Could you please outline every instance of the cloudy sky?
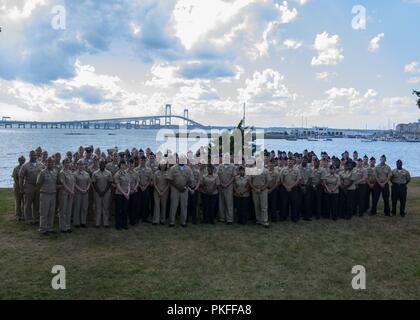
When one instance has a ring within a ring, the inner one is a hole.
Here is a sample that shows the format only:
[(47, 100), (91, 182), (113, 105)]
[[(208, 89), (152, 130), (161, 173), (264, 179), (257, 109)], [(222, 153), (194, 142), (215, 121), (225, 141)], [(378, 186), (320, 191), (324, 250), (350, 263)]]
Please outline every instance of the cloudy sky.
[(184, 108), (189, 108), (191, 118), (204, 124), (233, 125), (241, 119), (243, 102), (247, 105), (248, 123), (260, 126), (326, 126), (338, 128), (384, 128), (400, 122), (412, 122), (420, 118), (411, 89), (420, 89), (420, 45), (419, 36), (420, 0), (367, 0), (363, 1), (307, 0), (120, 0), (110, 1), (0, 0), (0, 116), (9, 116), (15, 119), (42, 120), (88, 119), (161, 114), (166, 103), (172, 103), (174, 113), (181, 114)]

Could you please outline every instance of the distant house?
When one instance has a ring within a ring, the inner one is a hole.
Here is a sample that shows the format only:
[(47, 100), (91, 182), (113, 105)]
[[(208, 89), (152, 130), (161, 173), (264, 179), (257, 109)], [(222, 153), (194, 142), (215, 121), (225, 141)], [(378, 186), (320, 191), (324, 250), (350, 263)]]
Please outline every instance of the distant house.
[(404, 135), (412, 135), (416, 136), (420, 134), (420, 118), (418, 121), (414, 123), (402, 124), (398, 124), (396, 128), (396, 131), (401, 134)]

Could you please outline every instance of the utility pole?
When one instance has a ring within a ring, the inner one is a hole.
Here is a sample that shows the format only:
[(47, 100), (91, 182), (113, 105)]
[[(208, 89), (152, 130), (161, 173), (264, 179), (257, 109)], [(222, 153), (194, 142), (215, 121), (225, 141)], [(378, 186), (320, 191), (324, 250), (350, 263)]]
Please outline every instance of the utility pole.
[(243, 120), (242, 118), (243, 122), (243, 127), (245, 127), (246, 113), (246, 104), (244, 101), (243, 106)]

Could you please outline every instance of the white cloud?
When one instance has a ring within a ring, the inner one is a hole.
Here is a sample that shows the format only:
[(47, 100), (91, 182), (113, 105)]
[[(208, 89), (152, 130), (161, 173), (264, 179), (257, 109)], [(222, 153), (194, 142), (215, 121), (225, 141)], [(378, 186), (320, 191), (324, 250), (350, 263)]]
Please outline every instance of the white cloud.
[(321, 80), (326, 81), (331, 79), (338, 75), (334, 72), (320, 72), (315, 74), (315, 78), (318, 80)]
[(420, 77), (412, 77), (406, 81), (410, 84), (420, 84)]
[(343, 50), (339, 46), (340, 39), (338, 35), (334, 35), (330, 36), (327, 32), (323, 32), (322, 34), (318, 34), (315, 40), (314, 47), (318, 52), (318, 56), (313, 58), (311, 63), (313, 66), (326, 65), (336, 65), (344, 59)]
[(239, 101), (253, 102), (258, 103), (272, 102), (276, 102), (276, 100), (289, 99), (294, 99), (297, 97), (292, 94), (283, 82), (284, 76), (278, 72), (272, 69), (266, 69), (262, 71), (255, 71), (252, 77), (245, 80), (245, 88), (238, 89), (238, 94)]
[(236, 0), (229, 2), (218, 0), (207, 1), (195, 0), (179, 0), (174, 9), (173, 14), (175, 34), (181, 41), (186, 48), (189, 49), (201, 38), (205, 36), (208, 32), (222, 24), (226, 23), (236, 15), (243, 8), (256, 0)]
[(404, 66), (404, 72), (409, 73), (420, 73), (420, 67), (418, 62), (414, 61)]
[(287, 49), (297, 49), (301, 47), (303, 43), (300, 41), (295, 40), (291, 39), (287, 39), (283, 42), (283, 46)]
[(385, 35), (384, 33), (380, 33), (371, 40), (369, 44), (368, 49), (371, 52), (376, 52), (380, 47), (380, 43), (382, 39), (383, 39)]

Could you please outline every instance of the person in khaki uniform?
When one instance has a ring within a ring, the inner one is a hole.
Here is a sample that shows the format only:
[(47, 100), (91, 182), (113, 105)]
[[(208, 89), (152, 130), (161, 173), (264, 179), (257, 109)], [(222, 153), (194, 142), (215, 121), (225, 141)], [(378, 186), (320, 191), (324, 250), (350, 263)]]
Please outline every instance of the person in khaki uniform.
[(16, 218), (19, 222), (20, 221), (24, 219), (24, 193), (22, 189), (20, 188), (19, 177), (19, 173), (26, 160), (22, 155), (18, 160), (19, 164), (19, 165), (15, 167), (12, 173), (12, 177), (14, 182), (13, 188), (15, 200), (15, 212)]
[(285, 190), (283, 194), (284, 198), (281, 200), (283, 207), (280, 218), (281, 221), (285, 221), (289, 216), (289, 208), (291, 212), (291, 218), (293, 222), (298, 222), (300, 218), (298, 207), (298, 185), (300, 184), (301, 178), (299, 169), (295, 166), (295, 162), (293, 158), (288, 158), (288, 166), (282, 169), (280, 175), (281, 182)]
[(58, 176), (58, 180), (61, 187), (59, 191), (59, 228), (62, 233), (71, 233), (71, 223), (72, 211), (75, 193), (75, 178), (74, 174), (71, 169), (71, 161), (67, 157), (63, 162), (63, 168), (60, 172)]
[(250, 203), (250, 193), (249, 176), (245, 175), (245, 166), (240, 166), (238, 170), (239, 174), (235, 177), (234, 186), (234, 194), (236, 198), (238, 219), (238, 223), (244, 225), (248, 223)]
[(87, 228), (87, 220), (89, 193), (90, 186), (91, 180), (89, 174), (85, 170), (84, 160), (80, 158), (77, 164), (78, 167), (74, 174), (76, 179), (75, 190), (76, 190), (75, 195), (73, 210), (73, 223), (76, 227), (80, 227)]
[(384, 206), (384, 213), (386, 216), (390, 216), (389, 195), (390, 195), (389, 186), (389, 182), (392, 174), (392, 170), (386, 163), (386, 156), (382, 155), (380, 159), (380, 163), (375, 169), (375, 173), (376, 181), (375, 185), (373, 189), (373, 200), (371, 213), (374, 215), (377, 213), (377, 206), (381, 193), (383, 198)]
[(189, 188), (188, 193), (189, 191), (188, 202), (188, 215), (187, 220), (189, 223), (190, 219), (192, 223), (195, 224), (197, 223), (197, 214), (199, 210), (199, 193), (201, 178), (200, 164), (196, 165), (192, 163), (195, 162), (195, 159), (191, 159), (191, 163), (188, 159), (188, 165), (192, 171), (194, 176), (193, 183)]
[(201, 181), (201, 185), (200, 189), (202, 193), (203, 201), (203, 224), (215, 224), (214, 219), (218, 204), (219, 198), (218, 193), (219, 195), (220, 179), (219, 175), (214, 172), (214, 166), (210, 164), (207, 167), (207, 174), (202, 176)]
[(313, 161), (313, 166), (310, 179), (311, 183), (310, 187), (311, 191), (311, 195), (312, 203), (311, 207), (312, 209), (314, 218), (318, 220), (320, 219), (323, 211), (323, 191), (322, 179), (326, 171), (320, 168), (320, 162), (316, 157)]
[[(94, 194), (95, 193), (93, 188), (89, 188), (88, 205), (88, 220), (93, 220), (93, 218), (96, 214), (96, 204)], [(86, 164), (86, 159), (85, 162), (85, 166), (86, 170), (89, 174), (89, 175), (92, 180), (92, 174), (98, 170), (99, 170), (99, 157), (95, 154), (92, 155), (91, 162), (93, 162), (89, 165)]]
[(135, 169), (139, 176), (139, 188), (138, 192), (139, 212), (139, 216), (142, 222), (149, 223), (148, 218), (150, 214), (150, 193), (149, 188), (151, 187), (153, 180), (153, 170), (146, 166), (146, 158), (144, 155), (140, 157), (140, 165)]
[(39, 230), (42, 234), (47, 235), (53, 232), (54, 217), (56, 206), (57, 179), (58, 175), (54, 167), (54, 161), (50, 156), (46, 163), (47, 167), (41, 171), (37, 179), (36, 187), (40, 189), (40, 225)]
[(367, 180), (367, 171), (363, 166), (363, 161), (362, 159), (358, 159), (355, 171), (357, 177), (356, 186), (355, 200), (354, 215), (359, 215), (357, 216), (362, 217), (366, 211), (367, 210), (366, 205), (366, 195), (368, 191)]
[(92, 181), (94, 192), (95, 207), (96, 211), (95, 220), (95, 226), (100, 227), (102, 221), (105, 228), (109, 228), (109, 217), (111, 198), (111, 188), (113, 180), (112, 173), (105, 168), (106, 166), (105, 160), (101, 159), (99, 163), (99, 169), (92, 173)]
[(111, 172), (112, 175), (114, 176), (117, 171), (119, 170), (118, 155), (119, 154), (114, 154), (112, 157), (112, 162), (107, 163), (106, 165), (106, 169)]
[(37, 178), (40, 172), (44, 169), (41, 163), (37, 162), (37, 155), (35, 151), (31, 151), (29, 155), (29, 162), (25, 163), (21, 168), (19, 175), (20, 190), (23, 190), (24, 194), (24, 215), (26, 223), (31, 224), (36, 224), (39, 220), (39, 191), (36, 187)]
[[(119, 159), (118, 154), (114, 153), (116, 154), (112, 154), (111, 162), (107, 163), (106, 168), (109, 172), (110, 171), (113, 177), (115, 176), (116, 172), (118, 172), (119, 168)], [(115, 188), (116, 190), (115, 184), (112, 184), (111, 191), (111, 198), (110, 213), (111, 215), (115, 215), (115, 208), (116, 210), (115, 201)]]
[(188, 196), (188, 187), (193, 184), (193, 174), (190, 168), (186, 164), (187, 160), (185, 156), (180, 156), (179, 163), (170, 168), (168, 174), (167, 178), (169, 181), (171, 186), (170, 189), (170, 207), (169, 226), (172, 227), (175, 225), (175, 220), (177, 209), (180, 204), (180, 222), (182, 227), (187, 227), (187, 218)]
[[(369, 167), (366, 168), (367, 176), (368, 192), (366, 196), (367, 196), (366, 203), (367, 210), (371, 207), (371, 203), (373, 203), (373, 193), (374, 187), (376, 183), (375, 166), (376, 168), (376, 160), (373, 156), (370, 159)], [(372, 215), (372, 212), (370, 212), (370, 215)]]
[(167, 169), (167, 164), (166, 160), (161, 160), (158, 166), (158, 168), (154, 173), (153, 181), (154, 189), (154, 206), (153, 225), (157, 225), (159, 224), (164, 225), (166, 218), (167, 207), (169, 192), (169, 183), (167, 179), (168, 170)]
[(303, 156), (301, 164), (298, 168), (300, 171), (301, 178), (299, 192), (299, 202), (298, 200), (300, 214), (303, 216), (303, 220), (307, 221), (311, 221), (312, 209), (311, 178), (312, 174), (312, 170), (308, 166), (308, 159)]
[(128, 212), (127, 212), (129, 220), (130, 226), (134, 226), (138, 224), (140, 219), (138, 207), (139, 206), (138, 193), (138, 189), (140, 180), (138, 172), (135, 169), (135, 159), (131, 158), (128, 161), (128, 166), (127, 173), (129, 177), (130, 181), (130, 196), (128, 200)]
[(341, 180), (340, 175), (336, 173), (336, 165), (331, 165), (329, 169), (329, 173), (325, 174), (322, 178), (322, 182), (325, 190), (326, 201), (324, 212), (324, 217), (328, 219), (332, 218), (335, 222), (339, 217), (339, 189), (341, 185)]
[(391, 186), (392, 194), (391, 196), (392, 200), (392, 210), (391, 212), (394, 217), (396, 215), (397, 207), (397, 202), (400, 201), (400, 216), (405, 218), (406, 213), (405, 208), (406, 204), (407, 192), (407, 186), (411, 180), (410, 173), (402, 167), (403, 164), (401, 160), (396, 161), (396, 169), (393, 170), (391, 176), (392, 188)]
[(127, 171), (127, 166), (125, 160), (121, 160), (119, 164), (119, 170), (114, 176), (114, 184), (116, 185), (115, 198), (116, 205), (115, 222), (115, 226), (117, 230), (127, 230), (128, 228), (127, 222), (128, 218), (128, 207), (131, 190), (130, 182), (131, 178)]
[(276, 160), (272, 159), (268, 161), (268, 175), (269, 179), (267, 187), (268, 193), (268, 214), (272, 222), (278, 221), (278, 215), (277, 211), (278, 207), (278, 197), (279, 189), (278, 191), (279, 183), (279, 173), (275, 168)]
[(263, 159), (258, 158), (256, 162), (256, 167), (254, 173), (250, 177), (249, 183), (252, 190), (252, 196), (254, 204), (256, 219), (256, 223), (265, 227), (269, 227), (268, 216), (268, 192), (267, 188), (269, 181), (269, 175), (267, 169), (263, 165)]
[(229, 162), (231, 158), (229, 154), (225, 154), (223, 157), (223, 162), (219, 166), (217, 172), (220, 182), (219, 205), (219, 222), (225, 222), (228, 224), (232, 224), (234, 219), (233, 212), (233, 184), (235, 176), (235, 166)]
[(356, 199), (355, 198), (356, 184), (358, 179), (355, 168), (356, 164), (351, 160), (346, 163), (345, 170), (341, 175), (342, 187), (344, 192), (343, 203), (344, 212), (342, 212), (342, 217), (347, 220), (351, 220), (354, 213), (354, 208)]

